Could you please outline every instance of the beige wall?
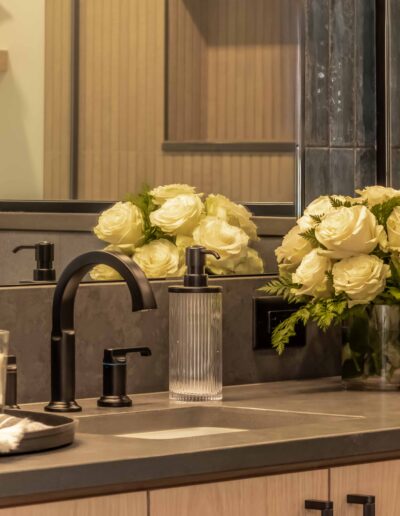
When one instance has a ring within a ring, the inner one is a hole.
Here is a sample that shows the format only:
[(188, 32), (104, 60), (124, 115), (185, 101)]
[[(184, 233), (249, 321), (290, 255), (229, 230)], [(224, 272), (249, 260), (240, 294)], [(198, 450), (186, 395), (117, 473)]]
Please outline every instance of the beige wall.
[(9, 64), (8, 71), (0, 75), (0, 198), (17, 199), (39, 199), (43, 197), (44, 98), (44, 0), (0, 0), (0, 48), (9, 50)]

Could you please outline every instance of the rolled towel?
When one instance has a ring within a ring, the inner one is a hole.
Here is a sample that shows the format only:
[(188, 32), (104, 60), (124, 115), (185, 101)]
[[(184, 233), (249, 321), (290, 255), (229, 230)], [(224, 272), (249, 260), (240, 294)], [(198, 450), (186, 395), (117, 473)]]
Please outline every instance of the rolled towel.
[(42, 430), (50, 427), (40, 423), (32, 421), (26, 418), (22, 419), (10, 416), (3, 414), (5, 415), (0, 415), (0, 453), (9, 453), (17, 448), (26, 433)]

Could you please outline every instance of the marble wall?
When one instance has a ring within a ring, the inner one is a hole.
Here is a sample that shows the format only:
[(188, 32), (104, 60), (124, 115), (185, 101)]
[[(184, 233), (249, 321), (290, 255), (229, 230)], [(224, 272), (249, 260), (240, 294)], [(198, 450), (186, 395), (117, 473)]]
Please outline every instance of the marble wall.
[(334, 193), (352, 195), (355, 189), (376, 183), (376, 85), (375, 54), (375, 0), (306, 0), (306, 57), (305, 96), (305, 194), (307, 203), (319, 195)]
[[(172, 282), (154, 280), (152, 284), (158, 304), (158, 310), (131, 314), (128, 288), (123, 284), (82, 285), (78, 292), (76, 308), (77, 354), (77, 397), (98, 397), (101, 393), (103, 348), (110, 347), (149, 346), (153, 352), (152, 357), (146, 358), (135, 356), (129, 357), (128, 389), (130, 393), (161, 391), (168, 389), (168, 295), (167, 288)], [(272, 350), (255, 352), (252, 348), (252, 300), (254, 295), (261, 295), (257, 290), (267, 279), (258, 277), (242, 279), (218, 279), (211, 281), (224, 286), (223, 337), (223, 376), (225, 385), (245, 384), (279, 380), (331, 376), (340, 372), (340, 344), (333, 334), (321, 335), (312, 326), (308, 332), (308, 345), (304, 348), (288, 350), (281, 358)], [(50, 341), (52, 297), (54, 286), (0, 288), (0, 327), (11, 331), (11, 352), (17, 354), (19, 373), (19, 400), (23, 402), (44, 401), (49, 399), (50, 379)]]

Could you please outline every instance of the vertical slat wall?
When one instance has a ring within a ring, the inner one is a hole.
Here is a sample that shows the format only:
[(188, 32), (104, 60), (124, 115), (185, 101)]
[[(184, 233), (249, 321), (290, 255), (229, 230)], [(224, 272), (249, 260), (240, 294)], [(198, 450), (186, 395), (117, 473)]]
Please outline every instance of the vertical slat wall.
[(45, 7), (45, 92), (44, 155), (44, 199), (65, 199), (69, 198), (70, 172), (70, 125), (71, 79), (71, 0), (46, 0)]
[[(145, 182), (154, 185), (173, 182), (187, 182), (195, 184), (203, 192), (221, 192), (237, 200), (282, 202), (293, 200), (294, 160), (290, 155), (278, 156), (239, 154), (170, 154), (162, 152), (161, 147), (164, 137), (165, 0), (81, 0), (81, 40), (79, 198), (105, 200), (122, 198), (127, 192), (136, 192)], [(196, 77), (203, 72), (196, 69), (188, 54), (181, 61), (190, 68), (182, 94), (187, 103), (191, 102), (190, 89), (202, 86)], [(193, 126), (192, 121), (200, 118), (204, 108), (193, 105), (192, 115), (188, 115), (187, 126)], [(200, 52), (202, 44), (197, 38), (201, 27), (190, 35), (194, 54)], [(179, 17), (179, 24), (189, 20), (183, 15)]]

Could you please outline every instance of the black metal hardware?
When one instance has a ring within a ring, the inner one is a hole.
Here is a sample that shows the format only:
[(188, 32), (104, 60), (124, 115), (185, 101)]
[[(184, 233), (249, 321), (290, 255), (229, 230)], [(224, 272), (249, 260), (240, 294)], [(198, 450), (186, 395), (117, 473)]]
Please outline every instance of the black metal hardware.
[(305, 509), (312, 510), (317, 510), (321, 512), (321, 516), (333, 516), (333, 502), (329, 501), (307, 500), (305, 502)]
[(347, 503), (352, 504), (363, 505), (363, 516), (375, 516), (375, 496), (361, 495), (357, 495), (351, 494), (347, 496)]
[(216, 252), (201, 246), (192, 246), (187, 248), (185, 254), (187, 271), (184, 277), (184, 287), (208, 287), (208, 276), (205, 272), (206, 260), (206, 255), (211, 255), (220, 260), (220, 255)]
[(93, 251), (80, 255), (69, 264), (61, 275), (54, 293), (52, 315), (51, 350), (51, 400), (44, 410), (55, 412), (76, 412), (82, 410), (75, 400), (75, 340), (74, 317), (74, 306), (76, 294), (80, 283), (83, 278), (95, 265), (104, 264), (116, 270), (126, 282), (132, 298), (132, 311), (148, 310), (157, 308), (157, 306), (150, 283), (138, 265), (128, 257), (120, 253), (101, 251)]
[(54, 243), (44, 241), (33, 245), (22, 245), (13, 249), (13, 253), (17, 253), (22, 250), (31, 249), (35, 250), (36, 268), (33, 272), (33, 281), (40, 281), (51, 282), (56, 280), (56, 272), (53, 267), (54, 255)]
[(12, 409), (19, 409), (17, 402), (17, 363), (15, 355), (8, 355), (7, 358), (6, 381), (5, 404), (5, 408)]
[(125, 407), (132, 406), (132, 402), (131, 398), (127, 396), (126, 391), (127, 363), (127, 355), (131, 353), (140, 353), (141, 356), (151, 356), (151, 350), (146, 347), (135, 347), (131, 348), (112, 348), (104, 350), (103, 365), (103, 393), (96, 404), (101, 407)]

